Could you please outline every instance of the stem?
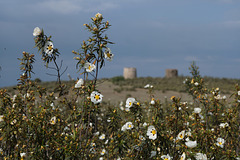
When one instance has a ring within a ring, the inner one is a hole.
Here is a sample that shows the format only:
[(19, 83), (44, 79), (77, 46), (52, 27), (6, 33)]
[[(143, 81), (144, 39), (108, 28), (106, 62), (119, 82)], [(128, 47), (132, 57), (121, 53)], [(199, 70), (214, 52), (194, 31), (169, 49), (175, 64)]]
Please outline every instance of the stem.
[(60, 77), (61, 78), (60, 70), (56, 62), (56, 58), (55, 56), (53, 60), (56, 67), (57, 73), (57, 78), (58, 76), (57, 81), (58, 81), (60, 90), (59, 97), (63, 95), (63, 91), (64, 89), (62, 85), (61, 81)]
[(60, 72), (60, 70), (56, 62), (56, 58), (52, 59), (54, 60), (54, 63), (57, 69), (57, 74), (58, 80), (57, 80), (60, 86), (61, 86)]

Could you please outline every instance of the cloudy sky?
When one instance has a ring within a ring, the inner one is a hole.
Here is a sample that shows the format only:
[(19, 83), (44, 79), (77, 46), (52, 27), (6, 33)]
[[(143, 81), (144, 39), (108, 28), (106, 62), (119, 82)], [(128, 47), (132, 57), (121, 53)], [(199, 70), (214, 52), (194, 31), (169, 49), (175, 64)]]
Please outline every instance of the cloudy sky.
[(0, 75), (0, 87), (5, 86), (15, 85), (20, 74), (19, 65), (17, 58), (21, 58), (23, 51), (35, 54), (34, 73), (33, 79), (38, 78), (44, 81), (55, 80), (55, 77), (48, 76), (46, 73), (55, 73), (51, 70), (46, 70), (35, 47), (32, 32), (35, 27), (43, 28), (47, 35), (52, 35), (52, 39), (55, 47), (58, 48), (61, 54), (58, 60), (63, 60), (63, 67), (69, 66), (63, 77), (67, 81), (67, 72), (75, 79), (81, 77), (75, 67), (76, 61), (73, 60), (72, 50), (78, 50), (83, 40), (87, 40), (89, 35), (82, 24), (91, 22), (90, 18), (94, 16), (98, 12), (102, 13), (104, 18), (109, 21), (112, 26), (107, 33), (108, 37), (116, 44), (109, 46), (115, 55), (113, 62), (107, 62), (104, 68), (100, 72), (100, 77), (110, 77), (122, 75), (124, 67), (136, 67), (138, 76), (143, 77), (149, 76), (156, 77), (163, 77), (165, 74), (165, 69), (172, 68), (178, 69), (180, 75), (189, 75), (188, 68), (193, 60), (200, 68), (201, 75), (206, 76), (236, 78), (240, 78), (240, 0), (40, 0), (0, 0), (0, 64), (1, 68)]

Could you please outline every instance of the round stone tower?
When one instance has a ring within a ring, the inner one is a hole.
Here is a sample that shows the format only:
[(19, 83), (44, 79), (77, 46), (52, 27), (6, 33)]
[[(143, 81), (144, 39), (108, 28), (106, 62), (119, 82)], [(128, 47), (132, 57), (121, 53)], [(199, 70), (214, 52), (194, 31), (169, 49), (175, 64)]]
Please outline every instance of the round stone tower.
[(133, 79), (137, 77), (137, 73), (136, 68), (130, 67), (132, 68), (129, 68), (125, 67), (123, 71), (123, 75), (124, 79)]
[(167, 78), (178, 77), (178, 70), (176, 69), (166, 69), (165, 73), (166, 73), (165, 77)]

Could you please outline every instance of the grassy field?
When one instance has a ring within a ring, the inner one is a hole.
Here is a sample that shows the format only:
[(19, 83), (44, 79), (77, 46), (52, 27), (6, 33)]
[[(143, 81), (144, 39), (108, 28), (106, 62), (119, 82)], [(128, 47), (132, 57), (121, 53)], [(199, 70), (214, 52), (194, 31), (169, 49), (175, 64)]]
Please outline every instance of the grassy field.
[[(181, 76), (176, 78), (146, 77), (141, 77), (133, 79), (125, 79), (121, 76), (117, 76), (119, 77), (107, 78), (98, 80), (98, 89), (103, 92), (105, 96), (104, 101), (107, 101), (111, 103), (117, 103), (126, 98), (130, 96), (134, 96), (142, 100), (146, 100), (148, 99), (146, 91), (144, 91), (144, 87), (146, 84), (150, 84), (154, 86), (155, 94), (158, 98), (162, 100), (166, 97), (177, 96), (189, 101), (190, 97), (185, 88), (183, 81), (189, 77)], [(214, 88), (220, 88), (222, 94), (227, 95), (227, 97), (230, 97), (231, 93), (234, 91), (235, 85), (239, 83), (240, 81), (239, 79), (218, 78), (208, 77), (203, 77), (206, 85), (209, 89)], [(53, 92), (57, 94), (55, 90), (58, 84), (54, 81), (47, 82), (38, 82), (42, 87), (47, 88), (48, 92)], [(68, 90), (74, 87), (75, 81), (62, 81), (66, 86), (67, 90)], [(10, 87), (4, 87), (14, 96), (16, 86), (12, 86)]]

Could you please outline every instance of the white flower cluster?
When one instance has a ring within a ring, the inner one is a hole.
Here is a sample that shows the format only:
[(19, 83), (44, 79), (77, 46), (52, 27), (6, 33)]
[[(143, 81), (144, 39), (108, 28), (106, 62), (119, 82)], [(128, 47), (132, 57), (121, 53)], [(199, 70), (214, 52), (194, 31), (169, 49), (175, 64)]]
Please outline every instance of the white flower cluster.
[(133, 122), (128, 122), (124, 124), (121, 129), (123, 131), (129, 130), (133, 128), (135, 126), (131, 123)]

